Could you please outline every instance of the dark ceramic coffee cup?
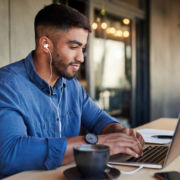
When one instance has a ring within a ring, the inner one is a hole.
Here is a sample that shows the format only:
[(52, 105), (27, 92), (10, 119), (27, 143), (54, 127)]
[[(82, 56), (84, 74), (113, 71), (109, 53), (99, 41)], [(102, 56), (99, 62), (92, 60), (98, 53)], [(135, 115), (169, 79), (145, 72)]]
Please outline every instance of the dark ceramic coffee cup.
[(109, 147), (104, 145), (97, 145), (83, 144), (85, 145), (81, 145), (74, 147), (74, 156), (77, 168), (80, 173), (82, 177), (87, 178), (87, 177), (90, 178), (101, 177), (106, 167), (107, 163), (109, 159), (109, 155), (110, 151)]

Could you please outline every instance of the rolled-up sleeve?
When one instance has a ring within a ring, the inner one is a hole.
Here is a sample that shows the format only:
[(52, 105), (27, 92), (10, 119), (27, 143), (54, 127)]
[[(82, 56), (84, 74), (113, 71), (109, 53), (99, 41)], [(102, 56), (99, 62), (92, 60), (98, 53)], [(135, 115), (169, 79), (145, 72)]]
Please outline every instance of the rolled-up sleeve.
[(6, 84), (0, 84), (1, 89), (0, 94), (0, 170), (2, 178), (22, 171), (29, 170), (56, 169), (54, 168), (60, 167), (66, 150), (67, 142), (66, 138), (44, 138), (29, 136), (28, 131), (27, 125), (24, 120), (22, 114), (20, 106), (20, 99), (12, 87)]

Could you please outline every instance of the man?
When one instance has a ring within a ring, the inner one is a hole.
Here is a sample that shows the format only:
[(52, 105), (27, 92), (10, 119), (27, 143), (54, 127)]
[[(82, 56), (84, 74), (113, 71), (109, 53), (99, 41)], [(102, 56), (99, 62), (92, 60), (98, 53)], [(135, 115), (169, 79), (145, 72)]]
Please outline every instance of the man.
[(88, 34), (91, 30), (87, 18), (74, 9), (63, 5), (52, 4), (43, 8), (35, 17), (35, 34), (36, 48), (24, 59), (9, 65), (0, 69), (0, 166), (1, 178), (26, 170), (45, 169), (51, 170), (73, 161), (73, 147), (80, 144), (92, 143), (90, 141), (86, 141), (84, 136), (79, 136), (80, 127), (81, 125), (90, 132), (96, 134), (98, 138), (97, 144), (109, 145), (111, 155), (118, 153), (126, 153), (136, 157), (142, 156), (142, 149), (144, 141), (141, 135), (134, 130), (122, 127), (119, 121), (109, 115), (97, 107), (76, 79), (75, 75), (84, 59), (83, 56), (83, 50), (86, 46)]

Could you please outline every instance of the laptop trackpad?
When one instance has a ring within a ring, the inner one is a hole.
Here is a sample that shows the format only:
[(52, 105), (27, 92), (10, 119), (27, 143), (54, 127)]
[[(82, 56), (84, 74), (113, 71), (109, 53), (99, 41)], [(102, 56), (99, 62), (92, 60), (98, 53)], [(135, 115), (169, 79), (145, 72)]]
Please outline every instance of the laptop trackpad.
[(109, 161), (110, 162), (124, 162), (131, 157), (132, 157), (132, 156), (125, 154), (119, 153), (121, 154), (117, 154), (110, 156)]

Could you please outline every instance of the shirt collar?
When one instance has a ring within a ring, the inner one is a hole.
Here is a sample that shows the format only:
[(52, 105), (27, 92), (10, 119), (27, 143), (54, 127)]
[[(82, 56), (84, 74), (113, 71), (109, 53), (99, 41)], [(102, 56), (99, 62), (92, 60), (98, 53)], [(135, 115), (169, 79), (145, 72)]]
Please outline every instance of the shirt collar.
[[(33, 56), (34, 51), (32, 51), (25, 59), (24, 61), (27, 73), (30, 79), (39, 89), (43, 90), (47, 90), (49, 93), (49, 87), (47, 82), (39, 76), (37, 72), (35, 71), (33, 61), (32, 54)], [(59, 89), (63, 87), (66, 87), (66, 79), (62, 77), (59, 77), (54, 87), (54, 88)], [(53, 88), (51, 87), (52, 92), (53, 92)], [(62, 82), (63, 80), (63, 84)]]

